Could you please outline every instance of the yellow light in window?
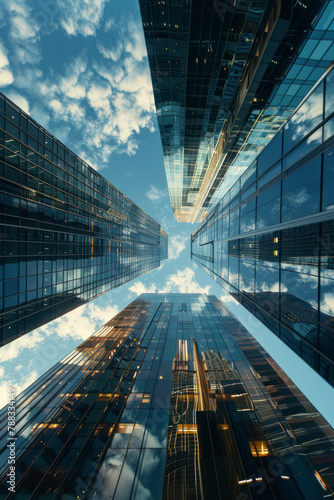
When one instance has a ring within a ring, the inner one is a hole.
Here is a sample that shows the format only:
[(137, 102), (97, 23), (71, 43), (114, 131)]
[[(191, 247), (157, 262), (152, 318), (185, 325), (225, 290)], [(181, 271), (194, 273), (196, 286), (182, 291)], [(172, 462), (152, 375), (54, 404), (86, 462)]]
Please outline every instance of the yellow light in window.
[(314, 473), (319, 482), (325, 491), (326, 489), (327, 491), (327, 487), (326, 484), (322, 478), (319, 472), (315, 470), (315, 472)]
[(269, 455), (269, 450), (267, 446), (266, 442), (262, 441), (250, 441), (249, 444), (251, 450), (252, 456), (257, 457), (255, 456), (259, 456), (260, 457)]
[(196, 425), (192, 425), (190, 424), (186, 425), (178, 424), (177, 427), (177, 432), (180, 433), (196, 433), (197, 431), (197, 427)]
[(274, 239), (274, 243), (278, 243), (279, 240), (278, 237), (275, 237)]
[(278, 256), (278, 250), (275, 250), (274, 252), (274, 256)]

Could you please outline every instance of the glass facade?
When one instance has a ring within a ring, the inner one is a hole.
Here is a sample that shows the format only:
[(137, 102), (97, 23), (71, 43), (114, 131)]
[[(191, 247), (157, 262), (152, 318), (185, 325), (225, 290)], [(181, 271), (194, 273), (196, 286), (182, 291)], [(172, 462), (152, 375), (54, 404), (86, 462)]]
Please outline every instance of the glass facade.
[[(164, 1), (140, 0), (141, 11), (163, 148), (168, 186), (175, 217), (180, 221), (191, 222), (203, 220), (214, 195), (228, 172), (239, 175), (270, 140), (328, 66), (334, 46), (332, 23), (324, 24), (324, 15), (330, 15), (326, 9), (332, 3), (309, 0), (302, 2), (276, 1), (253, 1), (231, 2), (200, 0), (190, 2), (182, 0)], [(315, 51), (307, 60), (311, 60), (312, 71), (299, 71), (297, 81), (285, 78), (294, 58), (296, 65), (310, 67), (305, 61), (306, 48), (299, 60), (295, 60), (309, 38)], [(289, 99), (273, 99), (282, 93), (292, 97)], [(322, 24), (315, 29), (315, 21), (321, 16)], [(235, 162), (240, 152), (242, 161)]]
[(334, 384), (334, 192), (334, 127), (334, 108), (333, 104), (334, 86), (334, 69), (318, 83), (285, 125), (258, 157), (209, 214), (207, 218), (192, 235), (192, 258), (213, 278), (247, 308), (330, 383)]
[[(293, 30), (286, 36), (286, 43), (293, 55), (287, 58), (289, 62), (283, 73), (277, 81), (263, 109), (256, 109), (255, 104), (250, 121), (254, 123), (250, 129), (246, 127), (238, 133), (238, 140), (240, 147), (237, 154), (232, 161), (231, 167), (217, 190), (211, 192), (203, 207), (207, 207), (209, 202), (211, 209), (222, 198), (237, 179), (248, 167), (274, 136), (279, 128), (296, 108), (331, 64), (334, 59), (334, 10), (332, 1), (326, 0), (322, 5), (317, 15), (313, 17), (297, 52), (292, 52), (290, 43), (294, 38)], [(298, 2), (300, 9), (308, 9), (310, 4)], [(278, 65), (279, 58), (275, 57), (272, 63)]]
[[(35, 498), (149, 500), (167, 499), (284, 500), (334, 498), (334, 431), (256, 341), (215, 297), (197, 294), (143, 294), (22, 393), (16, 401), (16, 489), (20, 499)], [(1, 429), (0, 482), (1, 498), (7, 498), (8, 492), (6, 482), (8, 452), (7, 413), (6, 407), (0, 414)]]
[(21, 335), (122, 284), (159, 266), (161, 260), (167, 258), (167, 235), (161, 229), (159, 224), (92, 168), (41, 127), (10, 101), (0, 94), (0, 215), (1, 219), (0, 296), (0, 345), (7, 343)]

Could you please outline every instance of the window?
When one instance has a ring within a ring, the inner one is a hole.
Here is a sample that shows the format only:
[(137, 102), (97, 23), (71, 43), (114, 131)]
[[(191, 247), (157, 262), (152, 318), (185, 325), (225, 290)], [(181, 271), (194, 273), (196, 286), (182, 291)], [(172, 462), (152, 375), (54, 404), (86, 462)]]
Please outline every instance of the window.
[(334, 183), (334, 148), (332, 148), (324, 154), (323, 157), (323, 172), (322, 207), (322, 211), (334, 209), (334, 191), (333, 187)]

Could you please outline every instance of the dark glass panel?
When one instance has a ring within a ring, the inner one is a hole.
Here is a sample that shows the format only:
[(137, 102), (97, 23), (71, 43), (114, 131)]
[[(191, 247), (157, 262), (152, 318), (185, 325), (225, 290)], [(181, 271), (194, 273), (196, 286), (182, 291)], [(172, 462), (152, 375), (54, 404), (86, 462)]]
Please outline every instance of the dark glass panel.
[(323, 82), (322, 82), (298, 110), (287, 123), (284, 128), (284, 154), (288, 151), (304, 137), (322, 121), (323, 115)]
[(319, 212), (320, 210), (320, 185), (321, 163), (321, 156), (319, 156), (283, 179), (282, 184), (282, 222), (296, 218)]
[(323, 155), (323, 174), (322, 197), (322, 211), (334, 209), (334, 188), (333, 190), (334, 182), (334, 148), (329, 149), (331, 150), (326, 151)]

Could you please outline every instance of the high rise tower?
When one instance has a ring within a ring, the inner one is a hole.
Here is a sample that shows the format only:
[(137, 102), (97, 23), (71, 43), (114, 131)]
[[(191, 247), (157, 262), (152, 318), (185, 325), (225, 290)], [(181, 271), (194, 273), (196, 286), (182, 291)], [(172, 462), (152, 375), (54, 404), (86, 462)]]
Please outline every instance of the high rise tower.
[[(334, 498), (334, 431), (257, 342), (215, 297), (197, 294), (143, 294), (17, 397), (16, 452), (16, 490), (22, 500), (30, 498), (63, 498), (126, 500), (192, 499), (239, 500), (245, 499), (282, 500)], [(0, 466), (2, 498), (7, 498), (8, 441), (6, 408), (1, 414), (2, 421)]]
[(0, 180), (1, 256), (0, 345), (7, 343), (21, 335), (122, 284), (159, 266), (162, 259), (167, 259), (167, 236), (158, 223), (86, 163), (45, 130), (4, 96), (0, 93)]
[(221, 197), (268, 143), (334, 59), (334, 43), (333, 7), (331, 1), (306, 0), (294, 2), (290, 0), (258, 1), (186, 0), (139, 0), (154, 92), (157, 114), (164, 154), (166, 172), (172, 206), (177, 220), (187, 222), (202, 221), (215, 199), (216, 190)]
[(215, 207), (192, 235), (192, 258), (214, 279), (238, 300), (330, 383), (334, 385), (334, 162), (334, 70), (330, 70), (312, 90), (286, 124), (252, 164)]

